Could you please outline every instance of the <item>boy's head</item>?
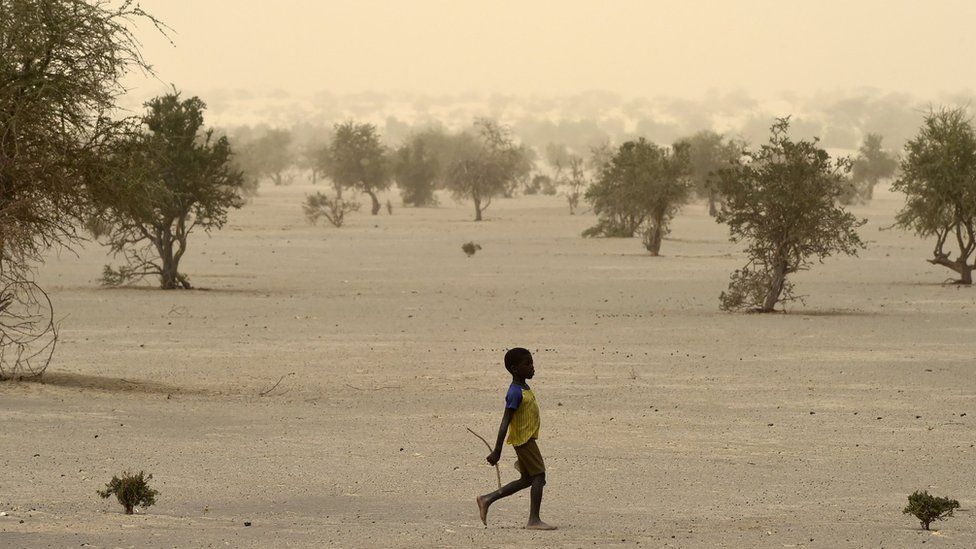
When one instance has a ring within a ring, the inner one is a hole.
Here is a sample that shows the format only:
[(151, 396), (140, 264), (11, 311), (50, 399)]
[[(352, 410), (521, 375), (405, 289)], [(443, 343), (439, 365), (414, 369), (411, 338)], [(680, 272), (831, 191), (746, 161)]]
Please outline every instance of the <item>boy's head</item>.
[(534, 366), (531, 353), (526, 348), (516, 347), (506, 352), (504, 359), (505, 368), (514, 376), (520, 377), (524, 379), (531, 379), (534, 375)]

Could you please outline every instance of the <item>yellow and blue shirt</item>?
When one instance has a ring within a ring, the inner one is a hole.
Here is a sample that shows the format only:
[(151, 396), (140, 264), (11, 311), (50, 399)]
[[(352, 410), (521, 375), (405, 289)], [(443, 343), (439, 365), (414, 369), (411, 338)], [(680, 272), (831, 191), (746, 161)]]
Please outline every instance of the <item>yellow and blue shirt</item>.
[(506, 396), (506, 409), (515, 410), (509, 426), (507, 443), (516, 446), (520, 446), (532, 439), (538, 439), (540, 427), (540, 414), (536, 399), (531, 389), (512, 383)]

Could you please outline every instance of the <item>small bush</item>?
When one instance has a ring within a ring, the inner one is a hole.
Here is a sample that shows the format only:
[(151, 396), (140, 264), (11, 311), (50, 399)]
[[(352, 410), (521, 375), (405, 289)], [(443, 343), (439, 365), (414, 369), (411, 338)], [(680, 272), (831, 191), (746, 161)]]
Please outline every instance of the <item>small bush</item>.
[(303, 209), (308, 222), (314, 225), (322, 216), (337, 228), (342, 226), (347, 213), (358, 211), (361, 205), (357, 202), (344, 200), (338, 197), (333, 198), (322, 193), (317, 193), (306, 197), (306, 201), (303, 205)]
[(903, 511), (904, 514), (912, 514), (918, 519), (925, 530), (929, 530), (930, 523), (936, 520), (944, 520), (945, 518), (953, 516), (953, 511), (961, 506), (959, 502), (945, 497), (937, 497), (929, 495), (926, 491), (917, 491), (908, 497), (908, 504)]
[(125, 514), (133, 514), (134, 506), (139, 506), (145, 508), (155, 504), (155, 498), (159, 492), (150, 488), (147, 481), (152, 479), (152, 475), (145, 476), (141, 470), (136, 476), (124, 471), (121, 478), (114, 476), (104, 490), (97, 490), (98, 495), (104, 499), (114, 494), (119, 502), (125, 509)]
[(468, 242), (462, 245), (462, 249), (467, 256), (470, 257), (474, 255), (478, 251), (482, 249), (481, 245), (477, 244), (473, 242)]

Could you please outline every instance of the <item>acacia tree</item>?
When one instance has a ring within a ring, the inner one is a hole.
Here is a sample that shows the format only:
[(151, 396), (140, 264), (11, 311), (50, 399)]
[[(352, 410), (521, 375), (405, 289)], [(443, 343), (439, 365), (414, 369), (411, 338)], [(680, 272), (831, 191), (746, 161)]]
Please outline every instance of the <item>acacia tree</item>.
[(393, 171), (397, 184), (400, 189), (403, 203), (417, 207), (428, 206), (436, 204), (436, 197), (434, 193), (434, 183), (439, 171), (439, 165), (437, 159), (428, 148), (424, 140), (414, 137), (397, 149), (393, 157)]
[(742, 148), (741, 144), (731, 139), (727, 140), (720, 134), (707, 130), (701, 131), (681, 141), (689, 146), (689, 158), (691, 170), (691, 180), (696, 195), (706, 200), (709, 215), (715, 218), (722, 203), (722, 198), (710, 182), (716, 172), (725, 167), (739, 155)]
[(295, 164), (295, 158), (291, 149), (292, 136), (289, 131), (282, 129), (270, 129), (257, 139), (247, 145), (240, 151), (240, 155), (247, 157), (247, 164), (252, 170), (251, 175), (259, 179), (269, 177), (276, 187), (287, 184), (291, 181), (284, 173)]
[(584, 231), (583, 236), (632, 237), (640, 228), (645, 246), (653, 256), (659, 255), (662, 238), (669, 232), (669, 223), (679, 208), (687, 201), (690, 191), (688, 152), (687, 145), (677, 144), (672, 148), (662, 148), (640, 137), (637, 141), (625, 142), (610, 159), (597, 180), (584, 194), (598, 216), (598, 224)]
[(524, 191), (531, 181), (538, 155), (535, 149), (524, 144), (519, 144), (517, 152), (517, 159), (513, 171), (513, 177), (506, 186), (504, 193), (505, 198), (512, 198), (520, 187)]
[(727, 202), (717, 215), (717, 222), (729, 224), (731, 242), (748, 241), (746, 266), (733, 272), (728, 290), (720, 296), (722, 310), (751, 310), (759, 312), (773, 312), (777, 304), (794, 299), (793, 286), (787, 277), (835, 253), (854, 255), (864, 246), (856, 231), (865, 221), (856, 218), (836, 203), (845, 190), (845, 176), (850, 169), (850, 159), (844, 158), (832, 161), (828, 153), (818, 146), (820, 141), (792, 141), (788, 135), (789, 117), (777, 120), (772, 126), (769, 142), (756, 151), (747, 151), (729, 167), (718, 172), (717, 188)]
[(570, 215), (574, 215), (587, 185), (587, 180), (584, 168), (585, 160), (577, 155), (570, 155), (568, 163), (568, 168), (569, 172), (566, 181), (567, 187), (566, 196), (570, 211)]
[(862, 201), (868, 201), (872, 199), (875, 186), (882, 180), (893, 176), (898, 166), (898, 161), (895, 155), (884, 149), (882, 145), (883, 138), (880, 134), (868, 133), (859, 149), (859, 153), (853, 162), (852, 171), (852, 179), (857, 191), (858, 195)]
[[(912, 230), (921, 237), (935, 237), (934, 257), (928, 262), (949, 268), (960, 275), (956, 283), (972, 285), (972, 271), (976, 266), (970, 261), (976, 246), (976, 134), (965, 109), (943, 109), (927, 114), (918, 135), (907, 143), (901, 166), (902, 174), (891, 187), (906, 194), (906, 204), (896, 217), (896, 226)], [(952, 251), (945, 251), (947, 244), (956, 247), (956, 258), (952, 258)]]
[(42, 289), (33, 282), (30, 268), (42, 261), (43, 252), (53, 246), (70, 247), (78, 242), (77, 221), (87, 216), (92, 191), (104, 183), (106, 172), (105, 156), (128, 128), (125, 120), (112, 120), (118, 97), (126, 91), (120, 81), (132, 70), (150, 71), (139, 51), (139, 43), (130, 30), (136, 20), (148, 20), (159, 28), (159, 23), (133, 2), (106, 3), (77, 0), (0, 0), (0, 378), (41, 375), (49, 362), (56, 342), (52, 305)]
[(103, 284), (113, 286), (151, 275), (157, 275), (162, 289), (191, 288), (189, 280), (180, 270), (179, 263), (187, 250), (189, 234), (198, 227), (207, 232), (221, 228), (226, 221), (228, 210), (243, 206), (242, 188), (244, 175), (231, 167), (231, 147), (225, 136), (213, 140), (213, 130), (203, 130), (204, 103), (196, 96), (182, 101), (177, 91), (146, 102), (147, 113), (141, 118), (146, 131), (135, 134), (120, 150), (117, 160), (122, 176), (115, 185), (99, 196), (103, 216), (111, 227), (104, 239), (113, 254), (125, 256), (126, 264), (116, 269), (106, 265), (103, 275)]
[[(392, 182), (389, 167), (386, 157), (386, 148), (381, 142), (375, 126), (367, 123), (359, 124), (349, 121), (335, 125), (335, 135), (323, 164), (327, 174), (332, 178), (337, 188), (353, 188), (370, 196), (372, 203), (371, 215), (377, 215), (382, 207), (376, 193), (388, 189)], [(341, 189), (336, 193), (341, 199)]]
[(456, 158), (449, 168), (449, 187), (455, 199), (460, 200), (469, 198), (473, 201), (476, 213), (474, 221), (482, 221), (484, 212), (490, 205), (493, 197), (504, 193), (505, 188), (516, 176), (519, 159), (519, 149), (514, 143), (507, 128), (492, 120), (480, 119), (474, 123), (478, 131), (478, 136), (460, 135), (457, 141)]

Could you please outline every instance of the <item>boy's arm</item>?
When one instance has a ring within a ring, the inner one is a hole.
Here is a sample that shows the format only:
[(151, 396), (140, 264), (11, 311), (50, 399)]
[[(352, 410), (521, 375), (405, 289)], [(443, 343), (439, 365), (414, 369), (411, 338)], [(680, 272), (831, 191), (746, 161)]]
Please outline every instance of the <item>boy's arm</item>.
[(495, 448), (486, 458), (489, 464), (495, 465), (500, 459), (505, 437), (508, 430), (509, 425), (514, 414), (515, 410), (510, 408), (506, 408), (503, 415), (496, 442)]

